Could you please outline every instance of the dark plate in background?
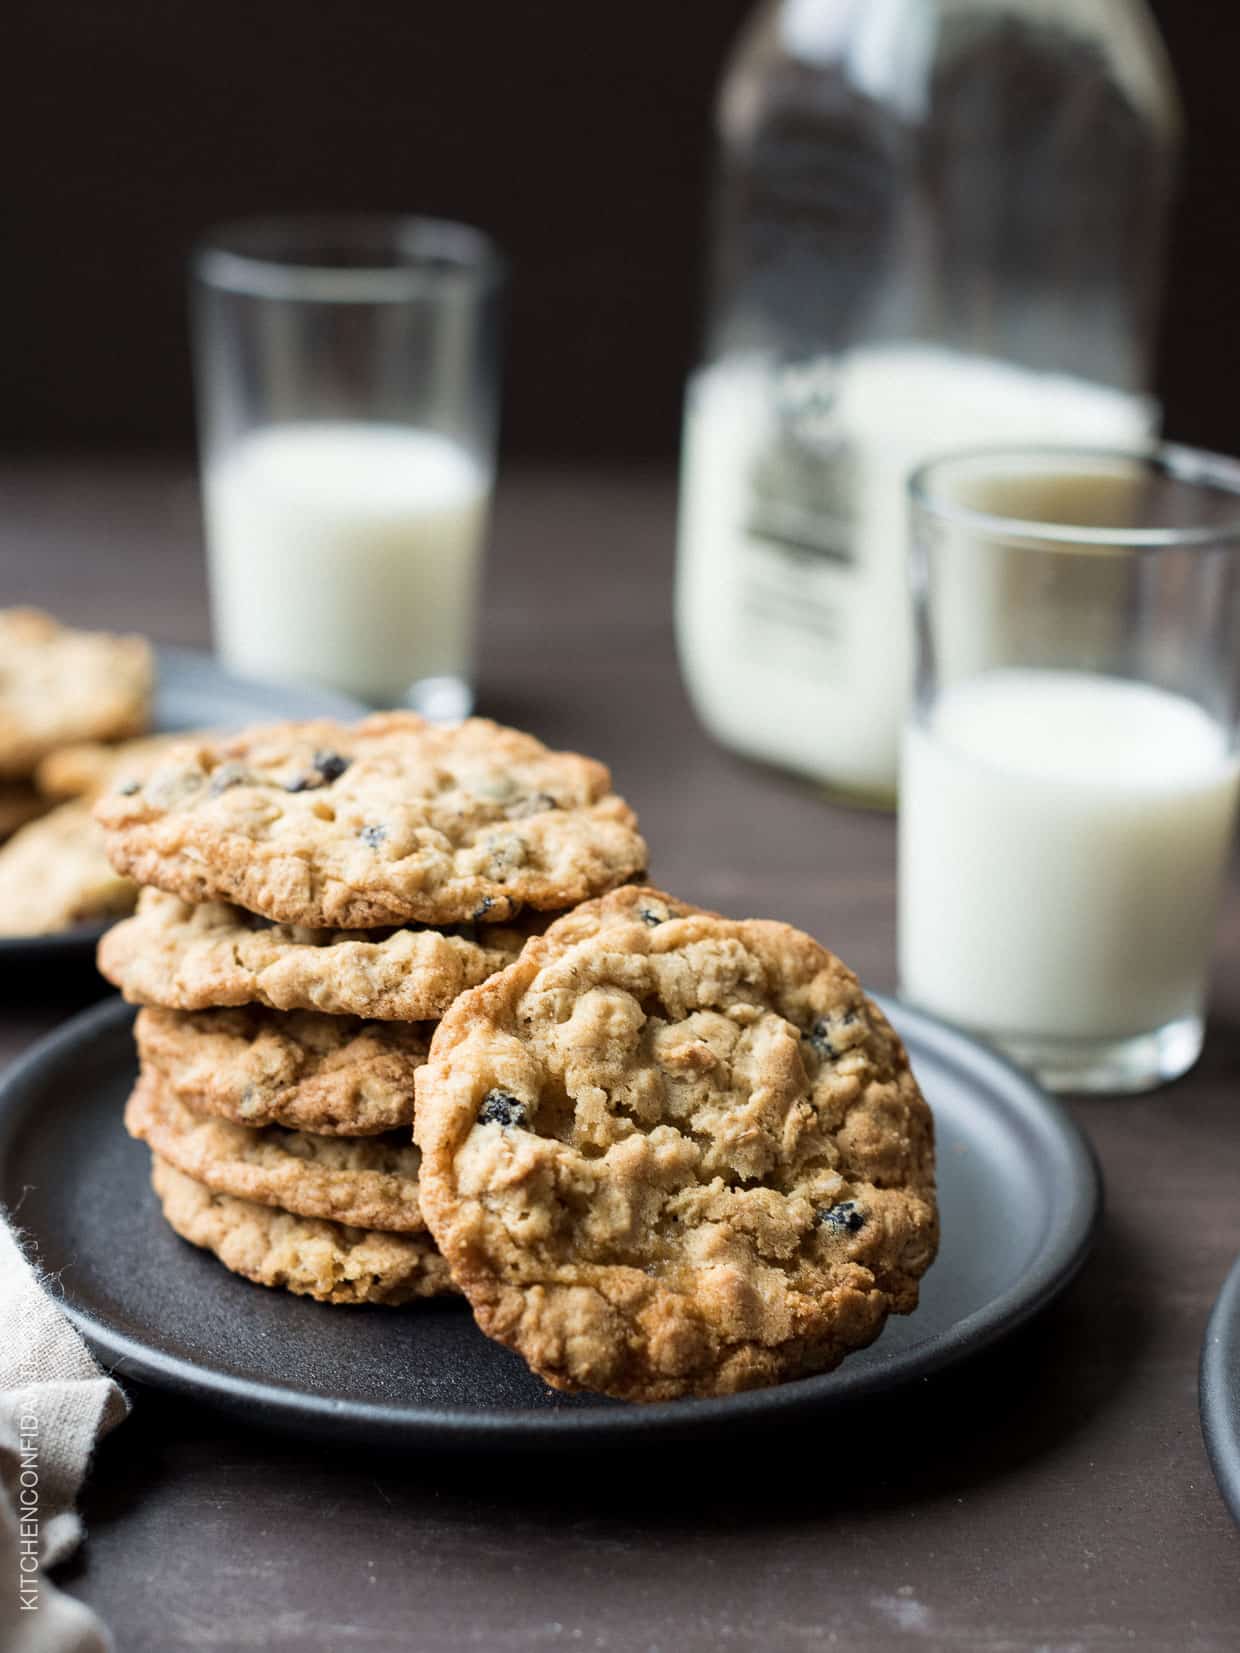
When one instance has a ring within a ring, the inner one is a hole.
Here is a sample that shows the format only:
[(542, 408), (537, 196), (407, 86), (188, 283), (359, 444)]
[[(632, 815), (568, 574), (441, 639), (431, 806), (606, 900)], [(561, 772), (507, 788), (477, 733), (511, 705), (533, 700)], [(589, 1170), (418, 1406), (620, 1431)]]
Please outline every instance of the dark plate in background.
[(828, 1409), (940, 1370), (1014, 1330), (1064, 1289), (1084, 1261), (1099, 1216), (1102, 1190), (1093, 1152), (1067, 1114), (1001, 1058), (933, 1020), (897, 1004), (884, 1005), (904, 1039), (936, 1116), (943, 1244), (915, 1315), (893, 1318), (877, 1343), (825, 1376), (727, 1398), (637, 1407), (588, 1396), (560, 1396), (477, 1330), (464, 1304), (447, 1300), (402, 1309), (326, 1307), (232, 1277), (211, 1255), (181, 1242), (165, 1224), (149, 1184), (149, 1154), (123, 1132), (120, 1113), (135, 1074), (130, 1007), (111, 999), (78, 1017), (30, 1051), (0, 1083), (0, 1199), (37, 1243), (42, 1266), (60, 1283), (66, 1308), (102, 1358), (120, 1372), (236, 1410), (250, 1422), (369, 1444), (480, 1447), (621, 1444), (634, 1438), (676, 1438), (759, 1419)]
[(1240, 1524), (1240, 1259), (1228, 1275), (1209, 1319), (1200, 1362), (1199, 1393), (1202, 1428), (1207, 1450), (1219, 1487), (1233, 1517)]
[[(303, 685), (269, 684), (236, 676), (221, 668), (209, 655), (192, 650), (162, 646), (156, 649), (157, 681), (152, 724), (156, 733), (208, 727), (224, 729), (288, 718), (334, 717), (352, 721), (367, 709), (348, 697)], [(27, 936), (0, 936), (0, 967), (19, 964), (41, 970), (55, 963), (78, 964), (91, 962), (95, 946), (110, 921), (102, 921), (47, 935)]]
[(351, 721), (365, 714), (367, 708), (348, 696), (306, 684), (270, 683), (235, 675), (219, 665), (211, 655), (198, 651), (159, 645), (157, 649), (157, 685), (154, 709), (154, 726), (158, 731), (208, 727), (229, 728), (293, 718), (334, 718)]

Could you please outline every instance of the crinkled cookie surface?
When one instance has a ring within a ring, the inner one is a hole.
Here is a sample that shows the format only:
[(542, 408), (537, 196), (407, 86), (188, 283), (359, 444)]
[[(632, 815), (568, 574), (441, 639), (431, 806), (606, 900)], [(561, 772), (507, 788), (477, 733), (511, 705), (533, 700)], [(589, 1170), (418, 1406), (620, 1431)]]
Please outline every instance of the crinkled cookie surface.
[(355, 1227), (413, 1233), (426, 1228), (419, 1204), (419, 1154), (406, 1133), (353, 1139), (286, 1130), (275, 1126), (247, 1128), (216, 1117), (197, 1114), (170, 1092), (157, 1075), (142, 1073), (125, 1109), (125, 1128), (170, 1164), (213, 1190), (282, 1209), (301, 1216), (327, 1219)]
[(347, 726), (325, 722), (280, 725), (175, 749), (149, 776), (105, 793), (96, 807), (117, 869), (193, 902), (226, 899), (279, 922), (323, 928), (503, 921), (527, 905), (543, 910), (566, 907), (619, 885), (645, 866), (646, 850), (630, 808), (613, 791), (606, 767), (576, 754), (552, 752), (533, 737), (477, 718), (452, 726), (433, 725), (412, 713), (387, 713)]
[(658, 891), (626, 888), (565, 916), (503, 973), (461, 997), (441, 1023), (419, 1076), (415, 1134), (423, 1150), (420, 1200), (431, 1230), (485, 1332), (516, 1349), (550, 1384), (644, 1400), (727, 1393), (828, 1369), (878, 1335), (889, 1312), (911, 1311), (937, 1245), (932, 1121), (898, 1037), (846, 967), (811, 938), (781, 923), (729, 920), (688, 907)]
[(98, 958), (100, 972), (132, 1002), (189, 1010), (256, 1004), (283, 1011), (301, 1010), (390, 1021), (420, 1021), (438, 1018), (463, 989), (477, 984), (515, 959), (526, 939), (546, 924), (542, 915), (523, 915), (505, 924), (468, 925), (447, 931), (419, 927), (388, 930), (333, 930), (274, 924), (227, 902), (192, 903), (158, 890), (146, 889), (140, 895), (136, 913), (102, 937)]
[(368, 1021), (301, 1011), (282, 1013), (246, 1006), (193, 1012), (147, 1007), (136, 1018), (135, 1035), (142, 1066), (158, 1075), (167, 1091), (196, 1112), (212, 1114), (246, 1127), (273, 1125), (323, 1135), (365, 1136), (412, 1127), (416, 1070), (425, 1062), (431, 1029), (425, 1025)]
[(261, 1285), (307, 1295), (326, 1303), (396, 1305), (455, 1291), (445, 1263), (428, 1235), (365, 1230), (326, 1220), (301, 1217), (279, 1209), (213, 1191), (155, 1154), (152, 1158), (152, 1184), (170, 1227), (186, 1241), (211, 1252), (231, 1271)]

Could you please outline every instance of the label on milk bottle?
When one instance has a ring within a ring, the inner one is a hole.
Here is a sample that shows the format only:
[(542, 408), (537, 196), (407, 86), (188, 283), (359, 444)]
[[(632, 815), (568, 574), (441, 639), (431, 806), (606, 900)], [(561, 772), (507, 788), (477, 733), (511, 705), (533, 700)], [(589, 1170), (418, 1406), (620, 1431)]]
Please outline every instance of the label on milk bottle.
[(779, 660), (783, 666), (821, 678), (840, 679), (845, 673), (849, 605), (855, 588), (857, 467), (855, 451), (838, 422), (830, 368), (818, 363), (784, 370), (774, 385), (773, 422), (753, 453), (746, 473), (736, 585), (740, 643), (747, 653)]

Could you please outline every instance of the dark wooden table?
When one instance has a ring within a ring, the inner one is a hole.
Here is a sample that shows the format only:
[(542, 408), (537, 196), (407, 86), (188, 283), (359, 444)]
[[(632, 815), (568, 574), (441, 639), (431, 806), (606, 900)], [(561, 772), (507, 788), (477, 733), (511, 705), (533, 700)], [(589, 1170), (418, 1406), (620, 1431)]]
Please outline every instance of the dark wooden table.
[[(1240, 1548), (1202, 1452), (1196, 1401), (1197, 1360), (1207, 1313), (1240, 1241), (1240, 884), (1233, 884), (1222, 919), (1211, 1040), (1192, 1077), (1151, 1099), (1081, 1103), (1076, 1112), (1097, 1143), (1108, 1185), (1108, 1218), (1094, 1258), (1070, 1294), (1029, 1330), (964, 1370), (858, 1411), (855, 1418), (678, 1453), (530, 1459), (378, 1456), (271, 1439), (155, 1391), (135, 1391), (133, 1416), (101, 1450), (86, 1496), (89, 1543), (65, 1581), (110, 1621), (122, 1653), (207, 1649), (632, 1650), (988, 1649), (1080, 1653), (1141, 1649), (1221, 1653), (1240, 1647)], [(890, 820), (831, 807), (807, 788), (723, 755), (698, 730), (678, 680), (671, 629), (674, 487), (667, 476), (522, 473), (502, 488), (481, 653), (484, 710), (605, 758), (641, 815), (662, 883), (715, 907), (797, 921), (837, 949), (877, 988), (893, 983), (893, 832)], [(0, 602), (41, 601), (73, 621), (140, 627), (167, 641), (204, 642), (205, 616), (196, 500), (188, 468), (9, 465), (0, 469)], [(7, 1060), (99, 988), (69, 984), (22, 999), (22, 983), (6, 982), (0, 1014), (0, 1059)]]

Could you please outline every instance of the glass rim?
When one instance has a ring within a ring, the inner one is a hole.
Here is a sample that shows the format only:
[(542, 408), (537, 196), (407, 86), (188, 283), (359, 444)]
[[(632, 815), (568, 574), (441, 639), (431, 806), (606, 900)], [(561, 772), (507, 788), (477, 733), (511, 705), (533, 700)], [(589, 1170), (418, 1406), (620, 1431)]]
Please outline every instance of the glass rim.
[[(923, 462), (908, 476), (908, 496), (914, 507), (941, 522), (1010, 543), (1105, 548), (1135, 552), (1201, 548), (1240, 542), (1240, 460), (1180, 444), (1155, 442), (1150, 445), (1122, 448), (1044, 444), (979, 446), (940, 454)], [(1092, 468), (1136, 465), (1185, 487), (1209, 487), (1235, 498), (1235, 517), (1214, 524), (1139, 528), (1089, 526), (1009, 516), (964, 504), (939, 492), (938, 486), (954, 469), (1006, 464), (1016, 466), (1072, 465), (1083, 473)]]
[[(504, 282), (508, 262), (487, 232), (457, 220), (413, 214), (331, 212), (259, 216), (228, 221), (208, 230), (190, 252), (192, 278), (205, 287), (251, 297), (330, 303), (379, 303), (409, 301), (456, 289), (481, 293)], [(350, 254), (330, 261), (311, 256), (327, 247)]]

